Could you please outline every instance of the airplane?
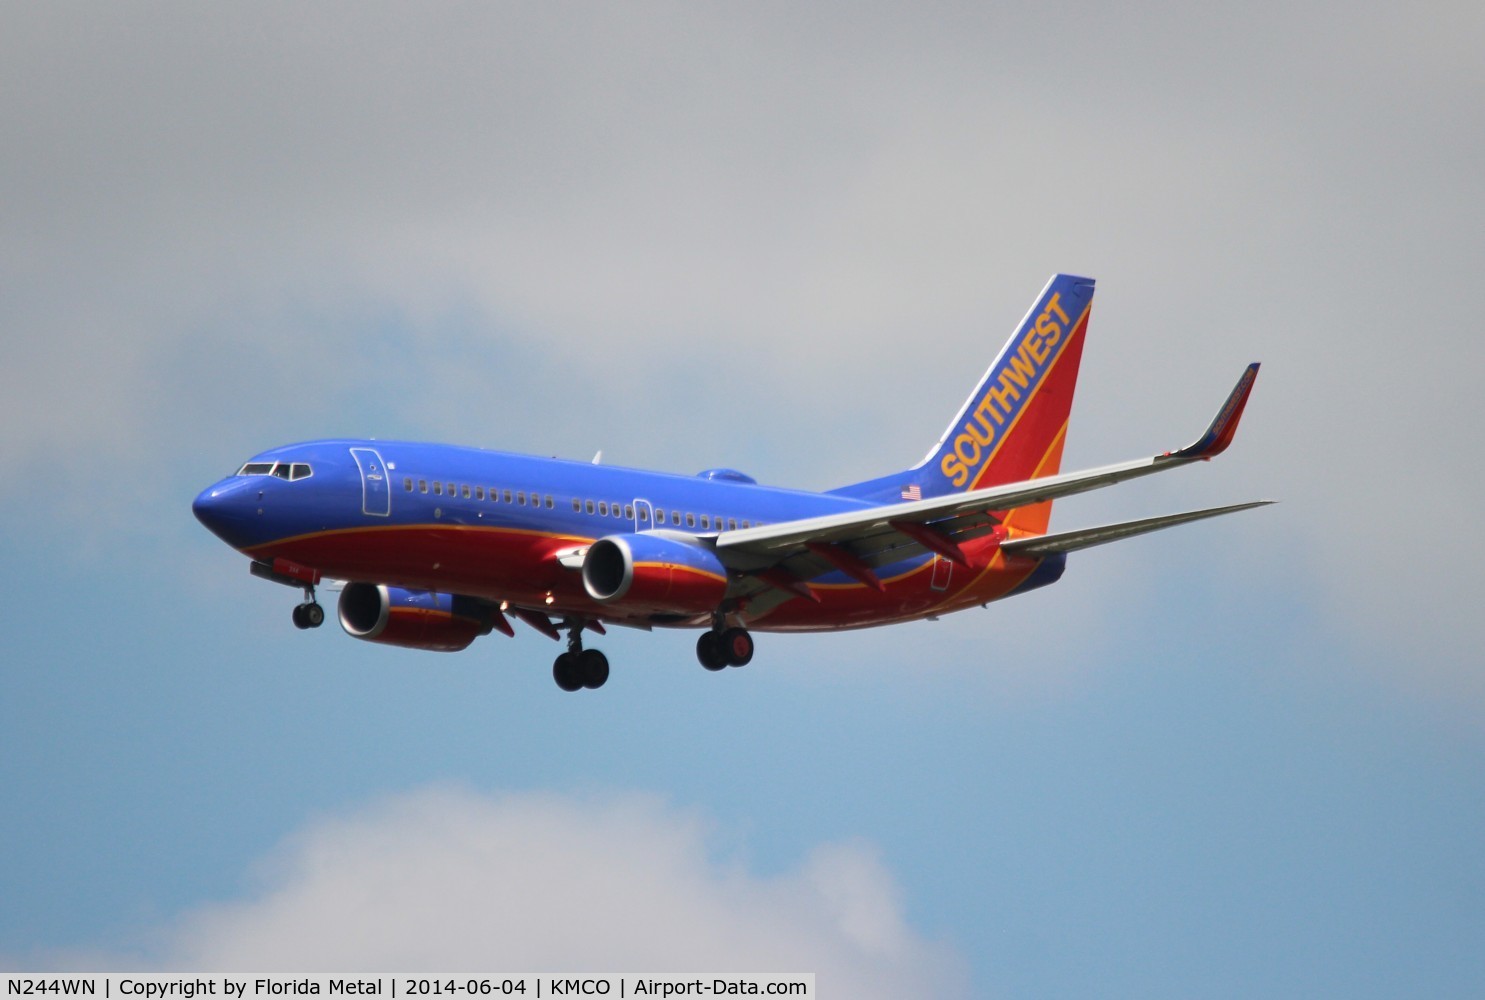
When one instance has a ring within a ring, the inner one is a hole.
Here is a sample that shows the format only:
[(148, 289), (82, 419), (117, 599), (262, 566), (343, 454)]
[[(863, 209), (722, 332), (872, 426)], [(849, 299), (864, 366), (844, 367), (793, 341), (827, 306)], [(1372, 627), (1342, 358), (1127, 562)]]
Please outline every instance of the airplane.
[(565, 691), (601, 688), (610, 675), (606, 655), (584, 644), (585, 633), (605, 635), (607, 626), (700, 628), (696, 657), (708, 671), (746, 665), (754, 655), (753, 632), (829, 632), (933, 618), (1047, 586), (1062, 577), (1068, 553), (1160, 529), (1266, 505), (1255, 501), (1061, 532), (1048, 532), (1052, 501), (1217, 456), (1231, 444), (1260, 367), (1249, 364), (1204, 433), (1187, 447), (1092, 470), (1062, 473), (1060, 466), (1095, 285), (1091, 278), (1054, 274), (935, 445), (907, 470), (817, 493), (762, 485), (739, 471), (719, 467), (689, 476), (443, 444), (365, 439), (318, 440), (265, 450), (195, 497), (193, 513), (210, 531), (249, 558), (251, 574), (304, 591), (292, 619), (298, 628), (318, 628), (325, 618), (315, 587), (339, 585), (338, 617), (343, 630), (360, 640), (424, 650), (459, 651), (493, 630), (513, 636), (512, 618), (567, 646), (553, 663), (553, 679)]

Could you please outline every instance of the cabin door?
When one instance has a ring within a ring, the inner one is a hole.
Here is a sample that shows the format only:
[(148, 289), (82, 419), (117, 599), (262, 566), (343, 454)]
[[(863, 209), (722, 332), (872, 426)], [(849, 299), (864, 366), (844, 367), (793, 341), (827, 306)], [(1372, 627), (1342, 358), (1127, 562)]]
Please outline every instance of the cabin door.
[(385, 517), (390, 515), (390, 496), (389, 481), (382, 458), (376, 450), (369, 448), (351, 448), (350, 452), (357, 464), (360, 472), (362, 487), (362, 510), (365, 515)]

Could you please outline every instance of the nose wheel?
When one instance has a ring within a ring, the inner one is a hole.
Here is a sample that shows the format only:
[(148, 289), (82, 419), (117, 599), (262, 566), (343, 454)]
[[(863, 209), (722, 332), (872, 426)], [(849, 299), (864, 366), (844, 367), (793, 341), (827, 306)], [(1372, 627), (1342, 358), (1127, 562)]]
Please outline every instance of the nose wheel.
[(579, 620), (568, 624), (568, 650), (557, 657), (553, 666), (553, 677), (558, 686), (564, 691), (573, 692), (583, 689), (596, 689), (602, 687), (608, 679), (610, 671), (608, 660), (602, 652), (596, 649), (583, 649), (581, 635), (585, 623)]
[(294, 625), (301, 630), (321, 627), (326, 616), (323, 607), (312, 600), (297, 606), (293, 609), (292, 616)]
[(731, 627), (719, 630), (715, 629), (703, 633), (698, 639), (696, 650), (698, 660), (705, 669), (718, 672), (728, 666), (740, 667), (750, 662), (754, 653), (754, 643), (749, 631), (740, 627)]
[(298, 605), (293, 609), (292, 618), (294, 625), (301, 630), (319, 628), (325, 620), (325, 613), (323, 607), (317, 602), (313, 585), (304, 585), (304, 602)]

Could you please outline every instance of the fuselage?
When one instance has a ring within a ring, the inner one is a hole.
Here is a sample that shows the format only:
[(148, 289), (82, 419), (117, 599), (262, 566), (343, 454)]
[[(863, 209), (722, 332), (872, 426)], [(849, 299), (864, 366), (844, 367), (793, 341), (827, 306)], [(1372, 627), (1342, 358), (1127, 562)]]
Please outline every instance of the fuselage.
[[(216, 535), (257, 562), (287, 561), (342, 580), (461, 595), (596, 620), (634, 618), (591, 599), (573, 563), (561, 557), (608, 536), (662, 531), (706, 541), (724, 532), (870, 508), (875, 504), (850, 496), (765, 487), (736, 472), (720, 470), (689, 476), (440, 444), (342, 439), (293, 444), (264, 452), (196, 497), (194, 513)], [(763, 631), (815, 631), (872, 626), (947, 613), (1052, 582), (1061, 574), (1063, 558), (1008, 557), (995, 551), (998, 538), (991, 536), (966, 543), (967, 565), (922, 552), (878, 569), (879, 589), (839, 571), (810, 581), (811, 597), (739, 605), (732, 616), (737, 622)], [(711, 616), (647, 616), (633, 624), (707, 626)]]

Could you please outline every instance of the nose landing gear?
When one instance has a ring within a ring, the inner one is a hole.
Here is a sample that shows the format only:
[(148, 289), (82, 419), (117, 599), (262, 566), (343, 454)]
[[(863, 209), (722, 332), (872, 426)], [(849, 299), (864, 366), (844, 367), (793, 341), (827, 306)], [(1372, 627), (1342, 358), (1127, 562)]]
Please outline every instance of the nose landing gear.
[(294, 625), (301, 630), (321, 627), (325, 619), (324, 609), (316, 602), (315, 587), (321, 578), (318, 570), (282, 559), (278, 559), (273, 562), (253, 561), (249, 568), (252, 575), (287, 586), (303, 588), (304, 601), (293, 609), (292, 618)]
[(300, 629), (318, 628), (324, 623), (325, 613), (323, 607), (315, 601), (312, 590), (306, 594), (306, 601), (293, 609), (292, 618), (294, 625)]
[(301, 630), (319, 628), (325, 620), (325, 613), (323, 608), (316, 600), (314, 584), (307, 582), (302, 584), (304, 593), (304, 602), (293, 608), (292, 619), (295, 626)]

